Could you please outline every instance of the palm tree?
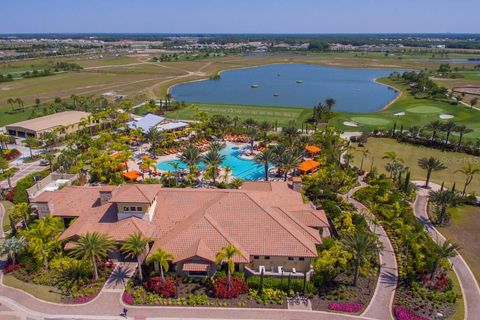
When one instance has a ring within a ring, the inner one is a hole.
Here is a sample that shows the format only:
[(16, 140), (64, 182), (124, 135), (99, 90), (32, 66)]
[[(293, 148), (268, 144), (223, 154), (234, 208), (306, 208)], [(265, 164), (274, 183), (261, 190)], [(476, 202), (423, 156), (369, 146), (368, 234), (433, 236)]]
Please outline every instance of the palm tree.
[(26, 239), (22, 236), (18, 237), (12, 237), (4, 240), (2, 244), (0, 246), (0, 255), (4, 255), (6, 254), (11, 260), (13, 265), (17, 264), (16, 263), (16, 256), (24, 250), (27, 245), (27, 243)]
[(301, 161), (301, 156), (296, 153), (292, 150), (288, 150), (288, 151), (276, 156), (274, 159), (276, 165), (277, 164), (284, 172), (284, 181), (286, 181), (288, 176), (288, 173), (298, 167), (298, 165)]
[(402, 158), (398, 157), (398, 155), (393, 151), (388, 151), (390, 152), (385, 152), (382, 157), (382, 159), (389, 160), (392, 162), (398, 162), (402, 163), (405, 161)]
[(191, 176), (194, 172), (194, 170), (201, 161), (202, 157), (201, 154), (201, 150), (193, 144), (189, 144), (186, 148), (181, 154), (177, 155), (177, 159), (180, 161), (186, 163), (189, 168)]
[(343, 246), (346, 251), (352, 254), (353, 260), (355, 265), (355, 269), (353, 285), (356, 286), (358, 281), (360, 267), (366, 262), (368, 262), (371, 257), (379, 253), (380, 247), (378, 240), (375, 235), (365, 232), (358, 232), (353, 235), (348, 235), (344, 237), (341, 241)]
[(453, 172), (456, 173), (461, 173), (465, 175), (466, 179), (462, 193), (462, 196), (465, 196), (467, 187), (472, 181), (474, 177), (474, 175), (480, 173), (480, 168), (473, 167), (471, 163), (469, 163), (465, 165), (460, 169), (457, 170)]
[(34, 137), (28, 136), (24, 139), (23, 143), (29, 148), (30, 156), (30, 157), (34, 157), (33, 156), (32, 148), (36, 148), (40, 145), (40, 141)]
[(259, 124), (259, 128), (260, 130), (263, 134), (263, 139), (266, 147), (267, 143), (267, 136), (268, 132), (271, 128), (272, 127), (270, 123), (267, 121), (263, 121)]
[(97, 260), (104, 259), (107, 257), (109, 252), (115, 249), (114, 242), (107, 235), (96, 232), (87, 232), (86, 234), (81, 236), (75, 243), (75, 248), (69, 253), (79, 259), (87, 259), (91, 260), (93, 264), (94, 274), (94, 279), (98, 280)]
[(230, 174), (232, 171), (232, 167), (228, 166), (225, 166), (224, 169), (224, 181), (227, 182)]
[(131, 258), (136, 257), (138, 266), (138, 273), (139, 281), (142, 282), (143, 278), (141, 266), (142, 262), (141, 260), (141, 256), (147, 249), (148, 244), (153, 241), (151, 238), (143, 236), (142, 232), (137, 232), (130, 235), (125, 241), (120, 250), (125, 253), (127, 258)]
[(449, 140), (449, 137), (452, 131), (455, 131), (457, 126), (453, 121), (448, 121), (448, 122), (442, 125), (441, 130), (445, 132), (446, 132), (445, 145), (447, 145)]
[(146, 158), (143, 162), (141, 167), (147, 170), (149, 175), (150, 178), (151, 176), (152, 170), (149, 169), (156, 169), (156, 161), (150, 158)]
[(332, 98), (327, 98), (325, 101), (325, 105), (326, 105), (329, 111), (331, 111), (334, 106), (335, 106), (336, 102), (336, 100)]
[(245, 126), (247, 130), (253, 127), (257, 126), (257, 121), (255, 121), (255, 120), (251, 118), (248, 118), (243, 121), (243, 125)]
[(260, 165), (264, 165), (265, 175), (265, 181), (268, 181), (269, 170), (269, 166), (274, 160), (276, 156), (274, 152), (270, 149), (266, 149), (266, 150), (262, 152), (257, 154), (254, 159), (254, 161)]
[(250, 127), (247, 132), (248, 137), (249, 135), (250, 151), (252, 155), (253, 153), (254, 143), (256, 138), (257, 138), (258, 133), (258, 129), (255, 127)]
[(455, 131), (459, 133), (459, 140), (457, 146), (457, 148), (460, 148), (461, 146), (462, 140), (464, 135), (469, 133), (473, 132), (473, 129), (468, 128), (464, 125), (458, 125), (455, 130)]
[(431, 141), (436, 142), (436, 133), (440, 130), (442, 129), (443, 124), (439, 120), (435, 120), (426, 125), (425, 128), (431, 131), (432, 131)]
[(204, 163), (212, 170), (212, 176), (213, 182), (215, 185), (216, 181), (216, 177), (218, 168), (221, 163), (225, 160), (226, 156), (219, 153), (216, 149), (213, 149), (209, 151), (202, 157)]
[(282, 133), (285, 137), (289, 144), (289, 146), (292, 146), (294, 140), (299, 134), (297, 127), (293, 126), (294, 125), (290, 125), (285, 128), (282, 129)]
[(362, 155), (361, 160), (360, 171), (364, 171), (363, 170), (364, 159), (368, 156), (369, 152), (369, 150), (364, 147), (364, 148), (361, 149), (361, 153)]
[(439, 267), (440, 261), (447, 259), (452, 258), (458, 255), (458, 250), (460, 250), (460, 246), (446, 239), (441, 245), (439, 244), (435, 245), (433, 248), (429, 250), (431, 255), (433, 258), (431, 277), (432, 278), (434, 277)]
[(157, 129), (156, 127), (151, 127), (146, 134), (146, 136), (147, 140), (151, 143), (152, 147), (151, 148), (154, 160), (156, 157), (156, 151), (160, 143), (163, 138), (163, 136), (162, 132)]
[(434, 191), (430, 192), (430, 200), (441, 208), (438, 216), (437, 223), (441, 224), (444, 222), (448, 206), (451, 205), (455, 198), (455, 194), (453, 191), (449, 190), (441, 190), (437, 191)]
[(418, 166), (423, 169), (428, 171), (427, 172), (425, 187), (428, 188), (431, 175), (432, 171), (439, 171), (443, 170), (447, 168), (448, 167), (439, 160), (433, 157), (432, 157), (427, 158), (425, 157), (418, 160)]
[(156, 263), (155, 262), (159, 265), (162, 282), (165, 282), (164, 272), (168, 272), (169, 268), (169, 261), (172, 261), (175, 257), (170, 253), (166, 251), (161, 248), (159, 248), (150, 256), (146, 259), (147, 264), (151, 264), (152, 262)]
[(227, 264), (227, 286), (230, 291), (231, 289), (231, 273), (233, 273), (235, 269), (235, 266), (233, 258), (237, 255), (239, 255), (242, 253), (236, 247), (231, 244), (227, 244), (229, 245), (223, 247), (221, 251), (216, 254), (216, 258), (215, 260), (217, 264), (221, 264), (224, 262), (228, 263)]
[(408, 130), (412, 138), (414, 143), (422, 131), (422, 128), (418, 126), (413, 126), (408, 129)]

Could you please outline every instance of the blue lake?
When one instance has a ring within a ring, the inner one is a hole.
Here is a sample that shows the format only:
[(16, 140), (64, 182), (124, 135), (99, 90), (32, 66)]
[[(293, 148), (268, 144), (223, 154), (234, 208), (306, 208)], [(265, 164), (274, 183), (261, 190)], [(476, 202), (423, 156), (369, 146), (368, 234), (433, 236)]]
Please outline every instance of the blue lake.
[(335, 110), (349, 112), (372, 112), (382, 108), (397, 96), (397, 92), (389, 87), (375, 83), (373, 79), (387, 76), (395, 70), (360, 69), (329, 67), (307, 64), (273, 64), (264, 66), (233, 70), (222, 72), (220, 80), (205, 80), (180, 84), (172, 87), (170, 92), (175, 100), (179, 101), (205, 103), (255, 105), (274, 106), (312, 107), (330, 97), (334, 98), (337, 102)]

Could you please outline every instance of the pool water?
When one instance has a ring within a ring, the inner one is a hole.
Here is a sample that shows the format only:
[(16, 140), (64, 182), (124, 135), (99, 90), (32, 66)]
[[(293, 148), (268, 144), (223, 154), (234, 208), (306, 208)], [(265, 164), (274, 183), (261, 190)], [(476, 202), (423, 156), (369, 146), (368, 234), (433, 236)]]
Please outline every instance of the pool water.
[[(221, 166), (224, 167), (228, 166), (231, 167), (233, 176), (243, 180), (257, 180), (262, 179), (265, 175), (264, 166), (258, 164), (252, 160), (239, 158), (239, 153), (244, 149), (232, 144), (227, 144), (227, 146), (219, 152), (227, 158), (222, 162)], [(172, 165), (174, 163), (179, 163), (179, 169), (185, 170), (189, 169), (186, 164), (178, 160), (170, 160), (157, 163), (157, 169), (164, 171), (176, 171)], [(202, 163), (199, 164), (200, 169), (204, 169), (205, 165)], [(249, 148), (247, 145), (243, 148)]]

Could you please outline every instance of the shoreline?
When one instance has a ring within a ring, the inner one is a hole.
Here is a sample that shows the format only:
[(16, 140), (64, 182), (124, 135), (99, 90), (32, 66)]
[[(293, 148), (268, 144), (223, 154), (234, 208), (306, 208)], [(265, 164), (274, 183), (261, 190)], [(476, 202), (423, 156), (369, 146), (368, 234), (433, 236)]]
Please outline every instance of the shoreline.
[(403, 91), (400, 90), (388, 84), (383, 83), (381, 82), (377, 82), (378, 78), (374, 78), (373, 81), (378, 84), (385, 86), (394, 90), (397, 94), (397, 96), (383, 107), (383, 108), (371, 113), (375, 113), (377, 112), (386, 110), (394, 103), (403, 95)]

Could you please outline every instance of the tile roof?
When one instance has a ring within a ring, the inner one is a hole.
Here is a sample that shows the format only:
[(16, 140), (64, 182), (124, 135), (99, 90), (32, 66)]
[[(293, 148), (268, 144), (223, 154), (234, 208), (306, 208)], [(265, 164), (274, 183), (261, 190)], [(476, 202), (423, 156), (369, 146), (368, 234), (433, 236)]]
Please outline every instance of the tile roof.
[[(54, 214), (59, 215), (71, 216), (73, 212), (83, 212), (62, 235), (60, 239), (68, 239), (94, 231), (105, 233), (118, 241), (122, 241), (132, 233), (139, 231), (155, 240), (151, 252), (155, 252), (158, 247), (173, 253), (175, 263), (196, 257), (213, 262), (217, 253), (228, 244), (234, 245), (241, 253), (233, 259), (241, 264), (247, 262), (254, 255), (316, 257), (316, 245), (322, 242), (318, 228), (328, 227), (328, 222), (323, 211), (316, 210), (308, 203), (304, 203), (300, 193), (292, 191), (285, 182), (249, 182), (241, 190), (163, 188), (159, 185), (123, 185), (115, 188), (107, 187), (112, 193), (112, 197), (108, 203), (99, 205), (99, 193), (103, 187), (68, 187), (55, 192), (44, 193), (35, 200), (53, 201)], [(132, 217), (118, 221), (116, 202), (145, 202), (152, 203), (155, 198), (156, 204), (152, 221)], [(64, 198), (63, 210), (57, 211), (60, 202), (59, 198)], [(58, 192), (58, 196), (51, 195)]]

